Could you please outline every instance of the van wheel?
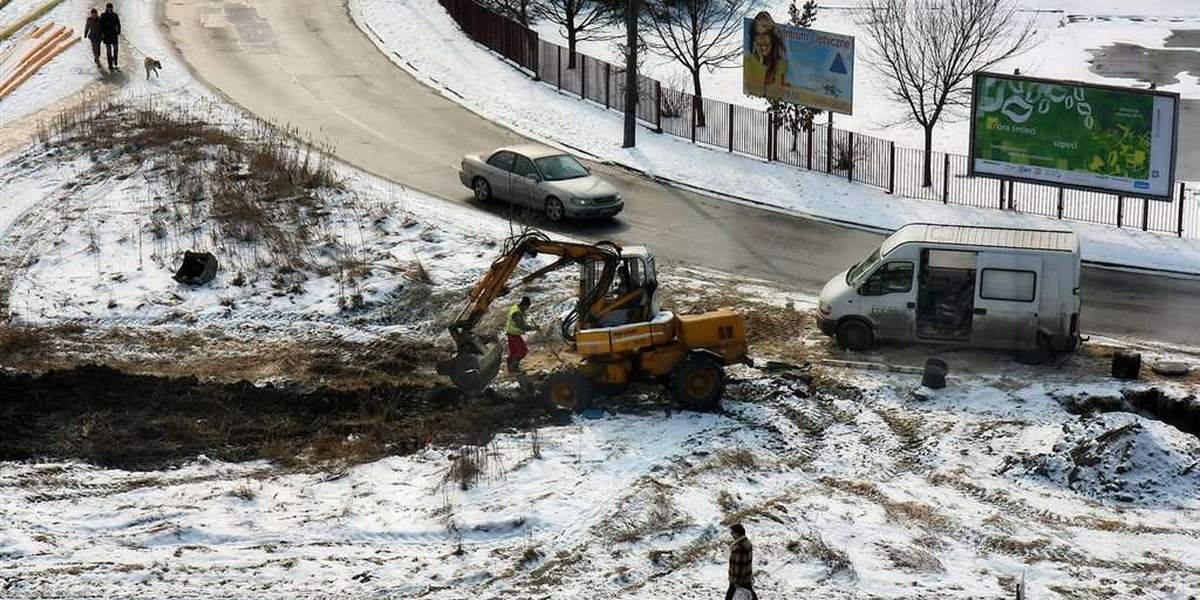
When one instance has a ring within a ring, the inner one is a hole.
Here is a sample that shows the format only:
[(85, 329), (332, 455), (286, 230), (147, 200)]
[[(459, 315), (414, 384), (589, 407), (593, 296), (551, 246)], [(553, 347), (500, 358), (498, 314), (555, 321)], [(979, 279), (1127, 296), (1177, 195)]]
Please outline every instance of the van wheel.
[(472, 183), (472, 188), (476, 199), (481, 202), (487, 202), (492, 199), (492, 195), (489, 183), (482, 177), (476, 177)]
[(1020, 352), (1017, 357), (1019, 363), (1030, 365), (1043, 365), (1051, 362), (1054, 357), (1054, 353), (1051, 347), (1048, 337), (1042, 334), (1038, 334), (1036, 346), (1033, 350)]
[(704, 356), (693, 356), (685, 361), (675, 372), (672, 378), (672, 387), (675, 397), (684, 410), (707, 411), (717, 409), (725, 387), (725, 375), (723, 367), (712, 359)]
[(844, 349), (855, 351), (863, 351), (872, 347), (874, 342), (873, 333), (870, 326), (859, 320), (855, 319), (845, 321), (838, 326), (836, 334), (836, 339), (839, 346)]

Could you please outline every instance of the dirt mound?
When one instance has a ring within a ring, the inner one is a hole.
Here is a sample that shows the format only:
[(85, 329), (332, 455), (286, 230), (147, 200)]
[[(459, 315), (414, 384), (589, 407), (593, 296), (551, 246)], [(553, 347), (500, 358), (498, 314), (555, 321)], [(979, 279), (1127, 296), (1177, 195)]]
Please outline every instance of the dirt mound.
[(320, 389), (299, 391), (247, 383), (203, 383), (191, 377), (173, 379), (124, 373), (107, 367), (86, 366), (64, 371), (53, 371), (40, 376), (0, 373), (0, 388), (6, 392), (0, 403), (0, 460), (78, 459), (104, 466), (132, 469), (156, 469), (189, 461), (200, 455), (228, 462), (270, 458), (293, 466), (349, 464), (417, 450), (427, 444), (483, 444), (500, 430), (530, 428), (553, 418), (536, 401), (496, 397), (467, 401), (457, 391), (436, 387), (388, 385), (356, 390)]
[(1028, 472), (1078, 492), (1098, 498), (1143, 504), (1155, 504), (1193, 498), (1200, 492), (1200, 440), (1165, 424), (1126, 413), (1105, 413), (1064, 425), (1062, 434), (1055, 442), (1051, 450), (1025, 459)]

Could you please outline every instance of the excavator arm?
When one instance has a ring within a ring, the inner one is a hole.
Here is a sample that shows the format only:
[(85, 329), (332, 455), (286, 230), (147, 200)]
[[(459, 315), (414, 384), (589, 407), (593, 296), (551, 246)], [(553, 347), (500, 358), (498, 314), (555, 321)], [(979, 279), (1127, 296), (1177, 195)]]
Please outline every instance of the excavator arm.
[(577, 306), (578, 323), (590, 322), (594, 316), (605, 312), (606, 293), (611, 285), (621, 258), (619, 245), (609, 242), (590, 244), (556, 241), (539, 232), (529, 232), (506, 240), (503, 251), (468, 295), (468, 301), (448, 328), (456, 347), (454, 357), (438, 364), (438, 372), (449, 377), (462, 390), (473, 395), (481, 393), (498, 374), (501, 361), (501, 348), (494, 335), (478, 335), (474, 330), (495, 300), (511, 291), (510, 281), (523, 259), (541, 254), (557, 256), (557, 260), (523, 277), (517, 282), (516, 288), (569, 265), (591, 263), (601, 263), (602, 269), (598, 284), (587, 297), (580, 297)]

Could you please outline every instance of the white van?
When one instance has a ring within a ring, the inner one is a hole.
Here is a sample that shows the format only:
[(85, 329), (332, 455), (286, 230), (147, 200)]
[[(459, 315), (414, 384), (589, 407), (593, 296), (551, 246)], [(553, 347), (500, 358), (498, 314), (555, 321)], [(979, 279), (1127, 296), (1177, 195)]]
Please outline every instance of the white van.
[(1080, 255), (1077, 237), (1071, 232), (927, 224), (910, 224), (897, 230), (863, 261), (836, 276), (824, 286), (819, 296), (818, 323), (822, 332), (835, 337), (842, 348), (864, 350), (880, 340), (935, 342), (1014, 350), (1033, 360), (1046, 360), (1055, 352), (1073, 351), (1080, 342)]

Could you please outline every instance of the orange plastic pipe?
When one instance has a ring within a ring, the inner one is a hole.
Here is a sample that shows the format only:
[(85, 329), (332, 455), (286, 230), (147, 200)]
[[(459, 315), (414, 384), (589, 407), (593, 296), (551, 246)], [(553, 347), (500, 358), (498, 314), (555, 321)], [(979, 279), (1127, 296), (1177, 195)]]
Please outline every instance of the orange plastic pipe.
[(79, 41), (72, 33), (66, 42), (52, 47), (50, 52), (46, 53), (41, 59), (31, 65), (33, 67), (24, 71), (23, 75), (10, 81), (2, 87), (0, 87), (0, 100), (6, 97), (26, 81), (34, 74), (51, 61)]

